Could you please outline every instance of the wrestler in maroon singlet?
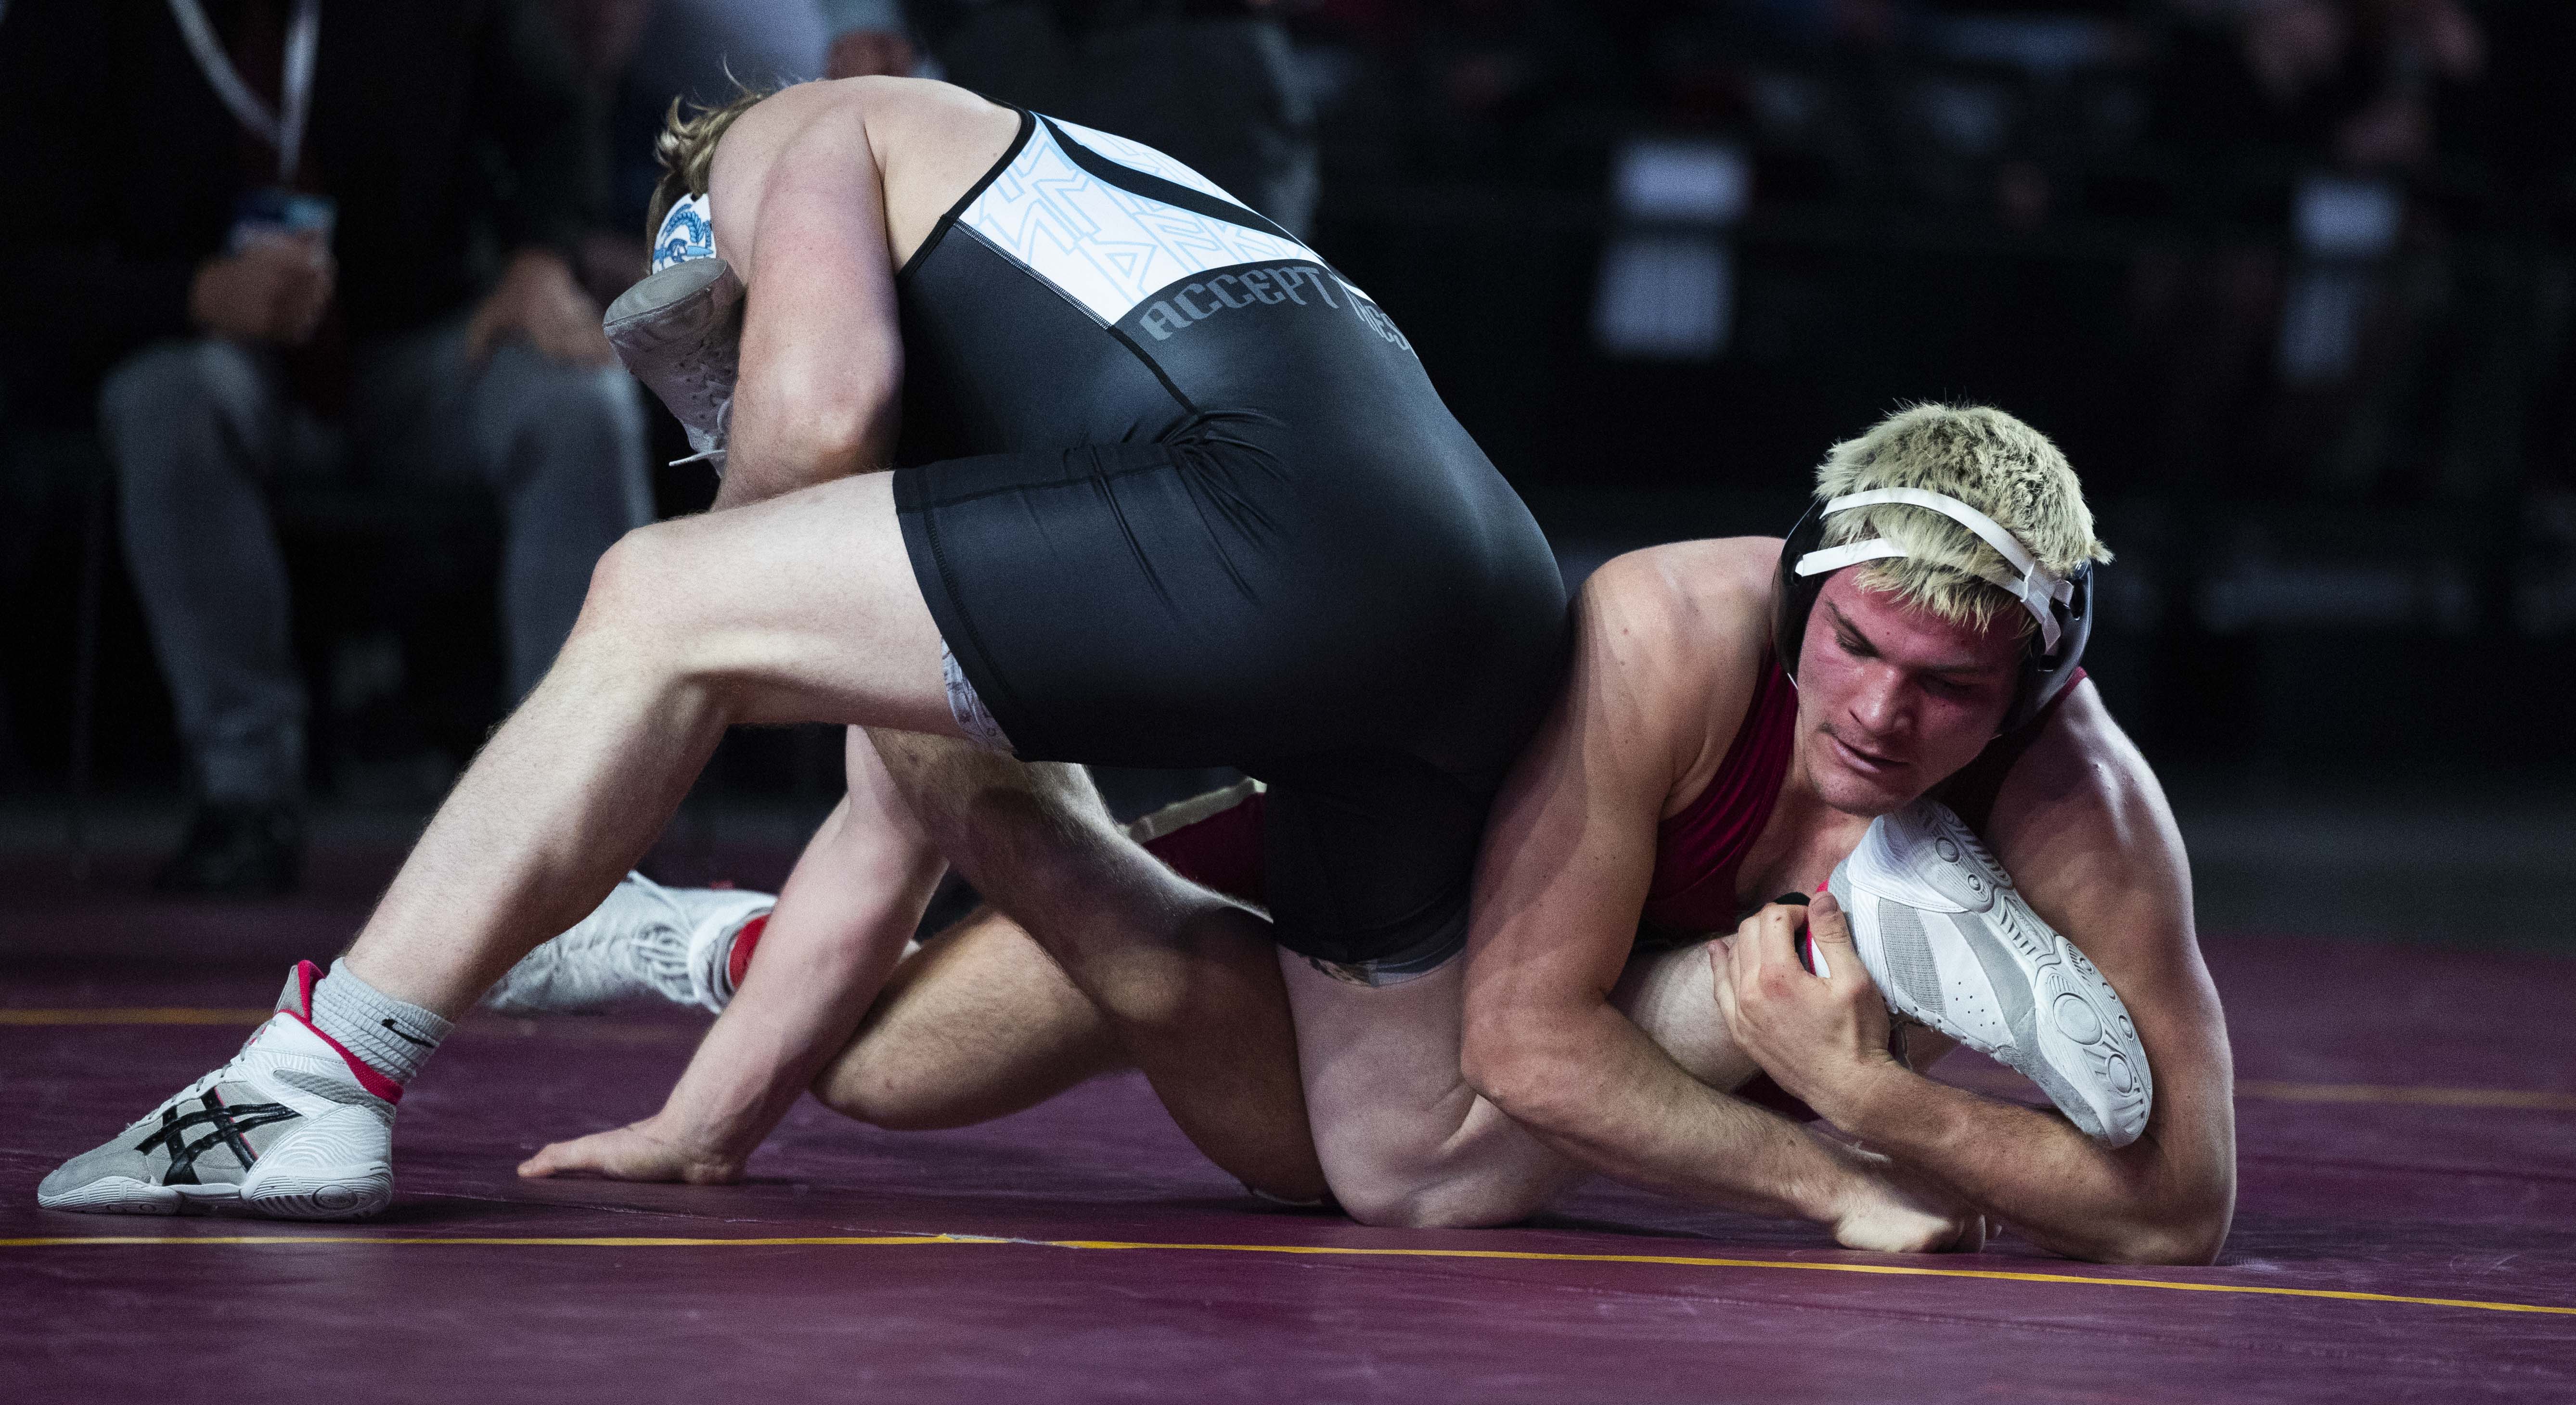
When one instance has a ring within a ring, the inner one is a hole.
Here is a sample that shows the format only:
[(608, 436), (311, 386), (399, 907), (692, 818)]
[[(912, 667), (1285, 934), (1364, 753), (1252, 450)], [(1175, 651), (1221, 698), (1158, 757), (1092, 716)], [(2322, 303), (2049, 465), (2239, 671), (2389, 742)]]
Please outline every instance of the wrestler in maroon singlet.
[[(1744, 915), (1735, 896), (1739, 868), (1771, 817), (1792, 756), (1797, 702), (1796, 687), (1766, 651), (1757, 691), (1720, 767), (1691, 804), (1659, 825), (1654, 867), (1640, 926), (1640, 939), (1659, 945), (1733, 930)], [(1230, 807), (1144, 843), (1144, 847), (1189, 880), (1247, 902), (1263, 902), (1262, 833), (1263, 795), (1255, 792)], [(2003, 779), (2084, 672), (2079, 668), (2068, 686), (2027, 724), (1988, 745), (1975, 760), (1932, 791), (1974, 829), (1982, 832)]]
[[(1722, 763), (1698, 797), (1659, 825), (1655, 861), (1638, 933), (1639, 945), (1662, 947), (1734, 930), (1744, 914), (1735, 896), (1740, 867), (1771, 817), (1792, 756), (1797, 706), (1796, 687), (1767, 650), (1757, 691)], [(1263, 903), (1262, 793), (1248, 791), (1242, 801), (1143, 843), (1145, 848), (1187, 879), (1246, 902)], [(1973, 829), (1983, 831), (2005, 777), (2085, 672), (2079, 667), (2064, 689), (2021, 728), (1990, 743), (1975, 759), (1932, 791)], [(1759, 1072), (1735, 1096), (1801, 1120), (1813, 1120), (1814, 1112)]]

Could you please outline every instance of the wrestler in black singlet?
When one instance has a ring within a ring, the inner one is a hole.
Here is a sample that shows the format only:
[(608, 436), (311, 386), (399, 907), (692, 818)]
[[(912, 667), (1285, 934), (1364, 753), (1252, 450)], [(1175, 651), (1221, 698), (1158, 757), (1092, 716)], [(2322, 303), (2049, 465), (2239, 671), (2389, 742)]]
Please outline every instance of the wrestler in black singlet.
[(1427, 967), (1463, 944), (1469, 878), (1491, 794), (1553, 695), (1568, 637), (1565, 591), (1545, 539), (1519, 500), (1440, 401), (1404, 337), (1375, 305), (1292, 237), (1163, 154), (1107, 134), (1027, 114), (1014, 147), (949, 213), (897, 277), (906, 361), (896, 503), (916, 579), (959, 666), (1021, 757), (1139, 766), (1234, 765), (1268, 782), (1267, 885), (1280, 942), (1300, 953), (1393, 975)]

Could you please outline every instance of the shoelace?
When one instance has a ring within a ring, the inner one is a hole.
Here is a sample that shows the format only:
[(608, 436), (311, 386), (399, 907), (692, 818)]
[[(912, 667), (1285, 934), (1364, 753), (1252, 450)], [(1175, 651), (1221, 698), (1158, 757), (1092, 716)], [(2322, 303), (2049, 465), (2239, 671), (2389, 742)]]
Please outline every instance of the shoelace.
[(233, 1061), (228, 1059), (225, 1064), (207, 1073), (156, 1105), (128, 1126), (126, 1130), (130, 1132), (147, 1124), (157, 1124), (164, 1113), (187, 1099), (199, 1096), (219, 1083)]

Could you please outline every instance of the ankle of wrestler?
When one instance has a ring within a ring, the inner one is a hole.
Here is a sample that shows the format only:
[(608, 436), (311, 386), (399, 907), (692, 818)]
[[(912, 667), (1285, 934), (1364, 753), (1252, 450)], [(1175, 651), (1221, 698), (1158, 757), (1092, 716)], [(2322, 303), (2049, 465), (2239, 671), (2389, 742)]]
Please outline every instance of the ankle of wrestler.
[(453, 1023), (434, 1012), (386, 993), (352, 971), (345, 957), (335, 961), (325, 976), (311, 987), (307, 1016), (314, 1028), (396, 1085), (408, 1084), (441, 1041), (453, 1030)]

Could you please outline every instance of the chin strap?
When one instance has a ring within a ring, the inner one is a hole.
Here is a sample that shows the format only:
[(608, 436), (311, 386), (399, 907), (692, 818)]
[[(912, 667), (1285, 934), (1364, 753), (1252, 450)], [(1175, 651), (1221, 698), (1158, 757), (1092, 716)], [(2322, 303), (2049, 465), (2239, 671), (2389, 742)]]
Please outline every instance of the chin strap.
[[(1919, 488), (1873, 489), (1834, 498), (1822, 509), (1825, 517), (1863, 507), (1882, 504), (1912, 505), (1938, 512), (1966, 526), (2007, 561), (2018, 576), (1999, 570), (1975, 572), (2017, 599), (2037, 621), (2042, 638), (2042, 654), (2055, 652), (2061, 631), (2052, 605), (2066, 605), (2072, 601), (2073, 587), (2064, 578), (2042, 566), (2017, 538), (1987, 515), (1954, 498)], [(1803, 578), (1865, 561), (1907, 557), (1909, 552), (1882, 536), (1806, 553), (1798, 562), (1794, 572)]]

